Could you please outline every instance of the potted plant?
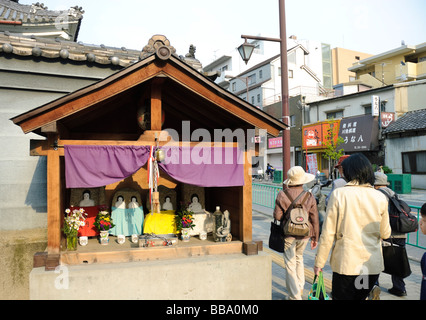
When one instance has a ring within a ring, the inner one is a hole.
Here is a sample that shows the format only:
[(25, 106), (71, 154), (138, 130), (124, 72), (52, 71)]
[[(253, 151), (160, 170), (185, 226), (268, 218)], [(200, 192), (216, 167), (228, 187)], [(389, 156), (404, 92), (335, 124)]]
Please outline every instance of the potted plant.
[(186, 242), (189, 241), (190, 237), (190, 230), (194, 228), (195, 224), (193, 222), (193, 212), (187, 209), (184, 209), (181, 205), (181, 209), (177, 211), (175, 219), (176, 225), (176, 230), (181, 232), (181, 239)]
[(100, 207), (94, 223), (94, 226), (99, 230), (100, 234), (100, 243), (103, 245), (107, 245), (109, 241), (108, 237), (109, 235), (109, 230), (115, 226), (112, 219), (110, 215), (107, 207)]
[(65, 210), (66, 215), (64, 220), (64, 224), (63, 231), (66, 236), (67, 240), (67, 250), (77, 250), (77, 237), (80, 227), (85, 225), (85, 222), (87, 214), (83, 208), (75, 209), (72, 207)]

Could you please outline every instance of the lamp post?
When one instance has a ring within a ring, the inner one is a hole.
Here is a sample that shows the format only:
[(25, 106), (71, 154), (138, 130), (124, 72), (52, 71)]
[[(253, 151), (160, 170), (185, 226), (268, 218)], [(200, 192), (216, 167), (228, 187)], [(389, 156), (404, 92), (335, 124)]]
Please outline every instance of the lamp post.
[(279, 0), (279, 13), (280, 39), (254, 36), (242, 35), (241, 37), (246, 40), (238, 49), (243, 60), (247, 63), (253, 51), (254, 47), (252, 44), (247, 43), (247, 39), (280, 42), (281, 68), (281, 84), (282, 106), (282, 122), (288, 126), (287, 129), (283, 130), (282, 137), (282, 148), (283, 170), (283, 179), (285, 179), (290, 168), (290, 142), (289, 119), (289, 105), (288, 82), (287, 45), (285, 11), (285, 0)]
[(248, 81), (249, 77), (241, 77), (237, 76), (225, 75), (225, 78), (230, 79), (238, 79), (242, 81), (245, 81), (246, 91), (246, 99), (248, 103), (249, 101), (249, 92)]

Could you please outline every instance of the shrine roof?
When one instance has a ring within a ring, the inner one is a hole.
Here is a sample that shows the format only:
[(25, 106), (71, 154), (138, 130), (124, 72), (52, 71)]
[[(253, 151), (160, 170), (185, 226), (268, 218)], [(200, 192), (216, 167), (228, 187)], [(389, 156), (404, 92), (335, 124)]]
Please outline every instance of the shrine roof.
[[(164, 110), (169, 114), (168, 121), (174, 122), (166, 128), (174, 128), (177, 124), (189, 119), (194, 120), (202, 128), (214, 129), (223, 127), (233, 129), (254, 127), (266, 129), (270, 134), (277, 136), (279, 132), (288, 127), (281, 121), (276, 119), (260, 109), (219, 86), (208, 77), (197, 70), (183, 58), (176, 55), (175, 50), (164, 36), (155, 35), (140, 53), (141, 60), (126, 67), (104, 79), (11, 119), (15, 124), (20, 125), (24, 133), (33, 132), (43, 135), (41, 128), (51, 123), (58, 121), (70, 131), (80, 127), (90, 117), (92, 122), (99, 124), (101, 115), (107, 117), (106, 112), (114, 112), (121, 117), (127, 111), (130, 118), (135, 97), (140, 95), (149, 86), (156, 85), (158, 79), (162, 81), (164, 88), (162, 98)], [(135, 133), (134, 129), (123, 123), (117, 132), (129, 131), (128, 133)]]

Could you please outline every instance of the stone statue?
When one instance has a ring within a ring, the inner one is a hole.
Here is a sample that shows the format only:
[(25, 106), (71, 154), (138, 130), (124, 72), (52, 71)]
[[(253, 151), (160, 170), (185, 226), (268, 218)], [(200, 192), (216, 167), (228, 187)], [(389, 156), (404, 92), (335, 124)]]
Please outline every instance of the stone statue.
[(139, 202), (138, 204), (136, 196), (132, 196), (131, 199), (131, 201), (128, 206), (129, 209), (134, 209), (139, 207)]
[(197, 194), (193, 194), (191, 197), (191, 202), (188, 207), (188, 210), (193, 212), (196, 213), (204, 213), (204, 211), (200, 203), (199, 202), (199, 198)]
[(221, 240), (222, 242), (226, 241), (228, 242), (232, 240), (231, 229), (231, 223), (229, 215), (230, 215), (228, 210), (225, 210), (223, 214), (222, 221), (222, 226), (217, 229), (217, 236), (222, 239)]
[(94, 206), (95, 204), (94, 199), (93, 201), (90, 197), (91, 195), (89, 190), (84, 190), (83, 193), (83, 200), (80, 201), (79, 206), (82, 207), (87, 207)]
[(115, 204), (115, 207), (118, 208), (125, 209), (125, 206), (124, 197), (120, 195), (117, 198), (117, 200)]
[(196, 48), (192, 43), (189, 48), (189, 52), (185, 55), (186, 58), (190, 58), (195, 59), (195, 54)]
[(162, 208), (164, 210), (173, 210), (173, 203), (172, 205), (170, 196), (166, 196), (165, 198), (165, 202), (163, 203)]

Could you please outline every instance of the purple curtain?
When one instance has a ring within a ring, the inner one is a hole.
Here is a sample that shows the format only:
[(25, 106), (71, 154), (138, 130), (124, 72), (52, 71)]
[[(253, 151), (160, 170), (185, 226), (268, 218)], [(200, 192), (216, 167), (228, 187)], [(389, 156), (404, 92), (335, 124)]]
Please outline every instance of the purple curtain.
[[(87, 146), (65, 145), (65, 165), (66, 187), (73, 188), (98, 187), (117, 182), (133, 174), (146, 164), (149, 158), (150, 146)], [(182, 147), (166, 147), (160, 147), (165, 151), (166, 159), (159, 164), (159, 168), (177, 181), (204, 187), (244, 186), (244, 153), (238, 148)]]
[(97, 187), (106, 185), (117, 182), (131, 175), (145, 165), (149, 157), (149, 146), (90, 146), (64, 145), (65, 165), (66, 187), (71, 188)]
[(166, 146), (161, 148), (165, 151), (166, 159), (159, 164), (160, 168), (173, 178), (183, 183), (206, 187), (215, 187), (238, 186), (244, 185), (244, 153), (238, 148), (230, 148), (226, 147), (222, 148), (200, 147), (168, 147)]

